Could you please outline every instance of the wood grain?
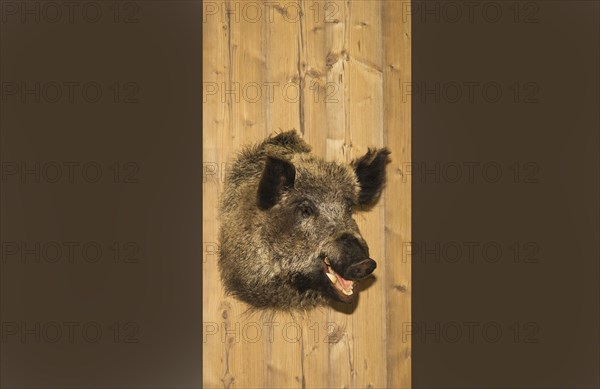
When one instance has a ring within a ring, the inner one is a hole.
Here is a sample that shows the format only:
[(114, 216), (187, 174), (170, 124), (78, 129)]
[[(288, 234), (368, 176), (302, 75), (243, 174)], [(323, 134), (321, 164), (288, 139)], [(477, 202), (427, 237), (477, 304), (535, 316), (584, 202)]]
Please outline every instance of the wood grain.
[[(410, 261), (401, 255), (405, 243), (410, 241), (410, 180), (402, 174), (404, 165), (410, 162), (410, 100), (404, 102), (399, 83), (410, 81), (410, 22), (400, 1), (341, 1), (287, 0), (256, 2), (224, 0), (212, 2), (203, 22), (203, 74), (205, 91), (203, 129), (204, 174), (203, 181), (203, 235), (206, 251), (203, 269), (203, 312), (204, 316), (203, 371), (204, 388), (306, 388), (411, 387), (410, 337), (404, 337), (405, 323), (410, 323)], [(225, 171), (242, 145), (255, 142), (276, 131), (296, 129), (313, 148), (313, 152), (329, 160), (348, 162), (365, 153), (368, 147), (389, 147), (393, 161), (388, 167), (388, 184), (380, 203), (370, 212), (357, 214), (355, 218), (378, 266), (375, 279), (360, 294), (356, 310), (340, 305), (295, 315), (285, 314), (272, 315), (250, 314), (244, 304), (224, 294), (220, 281), (214, 248), (218, 238), (218, 208)], [(261, 5), (259, 16), (254, 5)]]

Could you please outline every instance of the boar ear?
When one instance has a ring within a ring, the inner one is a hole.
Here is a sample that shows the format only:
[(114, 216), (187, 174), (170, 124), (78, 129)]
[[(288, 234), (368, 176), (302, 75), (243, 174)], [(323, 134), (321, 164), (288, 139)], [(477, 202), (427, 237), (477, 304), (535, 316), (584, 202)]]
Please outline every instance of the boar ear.
[(359, 205), (368, 207), (372, 206), (376, 203), (380, 196), (386, 180), (386, 173), (385, 169), (390, 160), (388, 156), (391, 152), (386, 148), (380, 149), (369, 149), (365, 155), (351, 162), (354, 169), (360, 186), (359, 199)]
[(257, 198), (257, 205), (262, 211), (270, 208), (276, 204), (282, 191), (283, 190), (294, 186), (296, 169), (293, 164), (287, 161), (280, 159), (271, 157), (267, 157), (264, 170), (259, 184)]

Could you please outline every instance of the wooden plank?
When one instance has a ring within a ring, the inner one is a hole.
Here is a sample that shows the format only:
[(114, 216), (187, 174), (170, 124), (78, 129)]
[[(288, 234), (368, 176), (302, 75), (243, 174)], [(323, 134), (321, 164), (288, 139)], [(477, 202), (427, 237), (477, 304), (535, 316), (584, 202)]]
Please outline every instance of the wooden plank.
[[(249, 23), (240, 12), (241, 2), (229, 0), (217, 3), (220, 10), (229, 9), (235, 12), (220, 12), (215, 18), (208, 18), (204, 25), (204, 43), (209, 45), (205, 50), (205, 66), (204, 73), (219, 79), (217, 98), (205, 103), (203, 108), (205, 116), (203, 140), (205, 155), (219, 166), (219, 181), (205, 184), (204, 211), (204, 240), (218, 242), (218, 226), (215, 222), (217, 218), (225, 164), (230, 162), (241, 145), (263, 138), (265, 134), (265, 111), (264, 100), (252, 94), (254, 83), (261, 82), (264, 69), (263, 23)], [(224, 297), (215, 260), (204, 265), (204, 326), (217, 322), (217, 334), (208, 338), (204, 344), (203, 361), (205, 376), (205, 386), (225, 388), (244, 387), (265, 387), (267, 382), (264, 362), (265, 352), (262, 335), (260, 341), (255, 341), (253, 330), (257, 328), (255, 318), (245, 315), (248, 306), (230, 297)], [(209, 118), (216, 115), (217, 120)]]
[[(341, 1), (327, 2), (335, 14), (322, 9), (325, 20), (328, 47), (329, 49), (326, 59), (328, 85), (335, 86), (335, 93), (333, 101), (326, 103), (327, 135), (326, 144), (326, 159), (330, 161), (348, 162), (350, 156), (347, 151), (350, 143), (347, 121), (347, 100), (349, 91), (347, 83), (346, 55), (348, 42), (350, 17), (351, 8), (348, 2)], [(342, 304), (335, 304), (335, 308), (329, 308), (326, 326), (329, 343), (328, 379), (330, 388), (354, 388), (354, 352), (352, 320), (349, 307)]]
[(384, 112), (384, 120), (386, 143), (393, 152), (393, 163), (389, 168), (388, 183), (385, 195), (385, 202), (388, 206), (385, 210), (385, 248), (388, 259), (386, 270), (387, 314), (388, 329), (386, 350), (388, 362), (387, 377), (389, 387), (402, 388), (411, 388), (411, 341), (404, 331), (411, 320), (411, 259), (402, 255), (404, 243), (411, 242), (411, 184), (410, 177), (398, 172), (405, 172), (405, 167), (411, 160), (411, 100), (400, 95), (400, 86), (411, 81), (411, 31), (410, 16), (405, 13), (405, 2), (386, 1), (382, 3), (383, 26), (384, 70), (384, 98), (386, 102)]
[[(382, 33), (380, 2), (358, 1), (350, 3), (351, 13), (348, 26), (350, 30), (347, 53), (347, 83), (349, 87), (347, 125), (351, 134), (349, 151), (352, 159), (366, 154), (368, 147), (383, 147), (383, 86), (381, 37)], [(358, 212), (355, 217), (364, 238), (369, 243), (370, 255), (379, 263), (374, 278), (362, 283), (369, 288), (360, 291), (358, 307), (351, 317), (353, 322), (353, 333), (349, 335), (354, 343), (353, 376), (352, 387), (387, 387), (386, 374), (380, 374), (386, 370), (386, 327), (385, 304), (385, 272), (387, 259), (384, 254), (384, 198), (369, 212)]]
[[(267, 65), (263, 80), (274, 86), (274, 95), (267, 109), (267, 119), (271, 131), (286, 131), (294, 129), (304, 133), (303, 106), (304, 99), (302, 77), (306, 70), (306, 63), (300, 59), (306, 44), (301, 40), (302, 33), (301, 29), (303, 16), (298, 2), (290, 0), (266, 3), (270, 17), (266, 27), (266, 40), (268, 44), (266, 48), (266, 57)], [(275, 318), (275, 340), (266, 342), (267, 386), (273, 388), (288, 388), (301, 387), (304, 380), (302, 325), (300, 320), (287, 314), (278, 314)]]
[[(304, 138), (311, 146), (314, 154), (326, 158), (327, 149), (326, 144), (328, 131), (327, 112), (327, 104), (335, 101), (328, 98), (327, 93), (335, 89), (336, 85), (328, 86), (326, 58), (327, 60), (328, 47), (325, 21), (323, 16), (322, 3), (316, 3), (311, 0), (302, 0), (301, 4), (303, 15), (298, 33), (298, 39), (300, 43), (299, 58), (301, 62), (301, 80), (304, 84), (303, 93), (304, 100), (302, 105), (303, 111), (298, 112), (302, 117), (305, 129)], [(303, 387), (312, 388), (329, 388), (329, 345), (327, 333), (328, 309), (318, 309), (309, 313), (303, 322), (302, 353)]]
[[(227, 0), (227, 8), (233, 11), (227, 14), (227, 31), (229, 32), (227, 44), (228, 58), (228, 76), (226, 89), (234, 91), (233, 98), (226, 98), (230, 116), (230, 129), (215, 135), (222, 140), (224, 150), (229, 150), (226, 154), (227, 161), (231, 162), (242, 146), (262, 139), (266, 134), (265, 100), (260, 92), (265, 70), (264, 20), (253, 22), (248, 8), (244, 8), (244, 3), (237, 0)], [(268, 387), (268, 371), (265, 362), (267, 355), (264, 344), (265, 341), (261, 319), (254, 315), (248, 315), (248, 306), (234, 298), (228, 297), (221, 302), (221, 313), (223, 321), (229, 325), (228, 329), (232, 334), (227, 339), (235, 339), (229, 351), (229, 365), (231, 387)], [(225, 380), (223, 380), (223, 387), (227, 388)], [(225, 343), (226, 349), (230, 345)]]
[(226, 37), (219, 19), (215, 17), (205, 19), (203, 26), (203, 83), (204, 88), (203, 115), (203, 241), (204, 245), (203, 276), (203, 386), (209, 388), (218, 388), (223, 387), (221, 380), (226, 373), (228, 360), (227, 352), (220, 340), (221, 336), (221, 328), (218, 316), (219, 303), (222, 299), (223, 291), (220, 283), (216, 282), (218, 275), (216, 248), (218, 232), (218, 225), (212, 221), (217, 217), (218, 210), (215, 206), (221, 181), (221, 173), (220, 156), (222, 152), (223, 145), (218, 143), (215, 134), (224, 131), (228, 128), (225, 107), (221, 102), (219, 95), (220, 87), (225, 79), (225, 72), (227, 61), (226, 52)]

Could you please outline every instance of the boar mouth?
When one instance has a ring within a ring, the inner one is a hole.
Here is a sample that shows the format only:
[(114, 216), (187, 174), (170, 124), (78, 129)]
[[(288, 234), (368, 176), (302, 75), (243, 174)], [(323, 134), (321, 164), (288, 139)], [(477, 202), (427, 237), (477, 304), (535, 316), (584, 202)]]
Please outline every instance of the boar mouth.
[(324, 271), (327, 278), (329, 282), (330, 287), (335, 293), (335, 297), (339, 300), (346, 303), (350, 303), (354, 300), (355, 296), (358, 292), (358, 287), (356, 293), (354, 292), (354, 288), (358, 286), (358, 281), (345, 279), (332, 268), (329, 258), (326, 255), (323, 259), (324, 265)]

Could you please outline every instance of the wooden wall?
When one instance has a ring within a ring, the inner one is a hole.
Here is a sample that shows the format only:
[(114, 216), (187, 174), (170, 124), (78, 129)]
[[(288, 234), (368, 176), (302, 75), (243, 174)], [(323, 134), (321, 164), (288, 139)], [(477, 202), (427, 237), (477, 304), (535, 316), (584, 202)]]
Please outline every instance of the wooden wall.
[[(404, 1), (307, 1), (204, 1), (203, 29), (204, 127), (203, 143), (204, 175), (204, 233), (205, 251), (203, 279), (204, 347), (203, 370), (204, 386), (208, 388), (279, 388), (296, 387), (319, 388), (410, 388), (411, 355), (410, 338), (404, 330), (411, 319), (410, 298), (410, 261), (403, 256), (403, 242), (410, 242), (410, 180), (402, 174), (404, 165), (410, 162), (410, 100), (403, 96), (401, 86), (410, 81), (410, 21)], [(328, 159), (347, 162), (365, 152), (368, 146), (387, 146), (392, 152), (385, 195), (372, 211), (355, 217), (378, 265), (375, 282), (359, 295), (359, 302), (354, 312), (338, 308), (325, 308), (302, 315), (278, 315), (274, 317), (245, 313), (247, 306), (224, 295), (219, 278), (215, 248), (218, 241), (218, 203), (227, 164), (242, 145), (260, 140), (275, 131), (294, 129), (299, 131), (317, 154)]]

